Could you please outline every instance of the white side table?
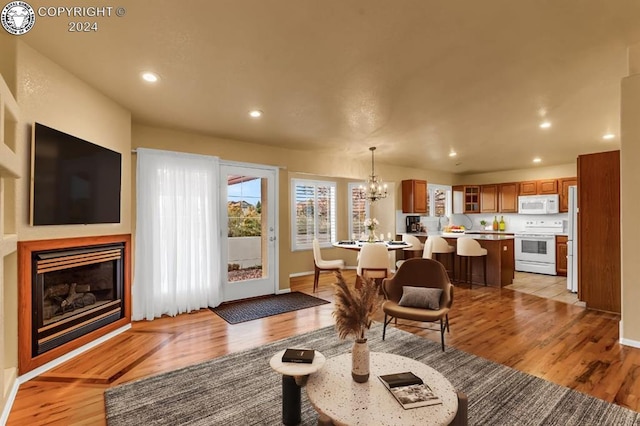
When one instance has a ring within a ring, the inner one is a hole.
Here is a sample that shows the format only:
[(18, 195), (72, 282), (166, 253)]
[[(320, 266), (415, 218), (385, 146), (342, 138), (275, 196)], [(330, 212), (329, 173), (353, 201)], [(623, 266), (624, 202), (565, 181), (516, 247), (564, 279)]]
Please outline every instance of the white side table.
[[(370, 379), (365, 383), (356, 383), (351, 377), (351, 354), (348, 353), (328, 359), (323, 369), (309, 378), (306, 388), (307, 396), (323, 421), (331, 420), (335, 425), (421, 425), (448, 425), (455, 417), (458, 407), (457, 393), (451, 384), (441, 373), (421, 362), (394, 354), (370, 352)], [(443, 404), (405, 410), (376, 376), (410, 371), (422, 378), (441, 399)]]
[(316, 350), (312, 363), (301, 363), (281, 362), (285, 349), (272, 356), (270, 363), (271, 368), (277, 372), (283, 375), (282, 384), (282, 407), (283, 415), (282, 420), (285, 425), (295, 425), (300, 423), (301, 419), (301, 387), (305, 385), (310, 374), (319, 370), (325, 363), (326, 359), (324, 355)]

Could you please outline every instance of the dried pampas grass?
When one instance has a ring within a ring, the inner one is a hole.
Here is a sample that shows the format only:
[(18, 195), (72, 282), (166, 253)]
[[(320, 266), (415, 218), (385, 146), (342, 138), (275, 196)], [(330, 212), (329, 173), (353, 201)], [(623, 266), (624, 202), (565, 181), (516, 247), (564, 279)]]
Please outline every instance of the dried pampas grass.
[(335, 289), (335, 308), (333, 313), (336, 323), (336, 329), (340, 338), (344, 339), (350, 336), (360, 339), (365, 339), (365, 330), (370, 328), (373, 316), (382, 303), (383, 299), (379, 292), (378, 286), (374, 279), (362, 278), (362, 285), (358, 288), (345, 282), (339, 271), (335, 273), (337, 281), (334, 285)]

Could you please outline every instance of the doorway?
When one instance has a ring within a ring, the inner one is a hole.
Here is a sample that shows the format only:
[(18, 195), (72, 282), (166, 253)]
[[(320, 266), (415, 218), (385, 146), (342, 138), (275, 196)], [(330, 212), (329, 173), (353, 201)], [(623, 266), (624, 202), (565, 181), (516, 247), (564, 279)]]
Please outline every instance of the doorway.
[(223, 301), (231, 301), (276, 293), (278, 280), (277, 261), (277, 220), (276, 213), (277, 197), (276, 193), (277, 169), (265, 166), (233, 163), (221, 163), (221, 235), (223, 283)]

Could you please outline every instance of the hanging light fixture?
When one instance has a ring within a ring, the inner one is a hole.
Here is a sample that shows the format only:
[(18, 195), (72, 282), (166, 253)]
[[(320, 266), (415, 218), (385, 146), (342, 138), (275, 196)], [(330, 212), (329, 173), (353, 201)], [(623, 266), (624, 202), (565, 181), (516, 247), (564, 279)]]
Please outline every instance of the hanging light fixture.
[(374, 161), (374, 152), (376, 149), (376, 147), (370, 147), (371, 155), (372, 158), (371, 163), (371, 175), (367, 178), (366, 186), (360, 185), (359, 189), (360, 191), (360, 198), (365, 199), (370, 202), (374, 202), (380, 199), (386, 198), (388, 194), (387, 185), (382, 182), (375, 174)]

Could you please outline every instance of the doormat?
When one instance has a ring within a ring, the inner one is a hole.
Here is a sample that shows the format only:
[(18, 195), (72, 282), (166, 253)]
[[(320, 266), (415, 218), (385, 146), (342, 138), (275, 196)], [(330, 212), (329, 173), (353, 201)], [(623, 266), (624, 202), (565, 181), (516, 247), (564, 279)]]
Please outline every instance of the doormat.
[(298, 291), (279, 295), (274, 295), (226, 303), (210, 309), (212, 311), (230, 324), (235, 324), (293, 311), (329, 303), (331, 302)]

